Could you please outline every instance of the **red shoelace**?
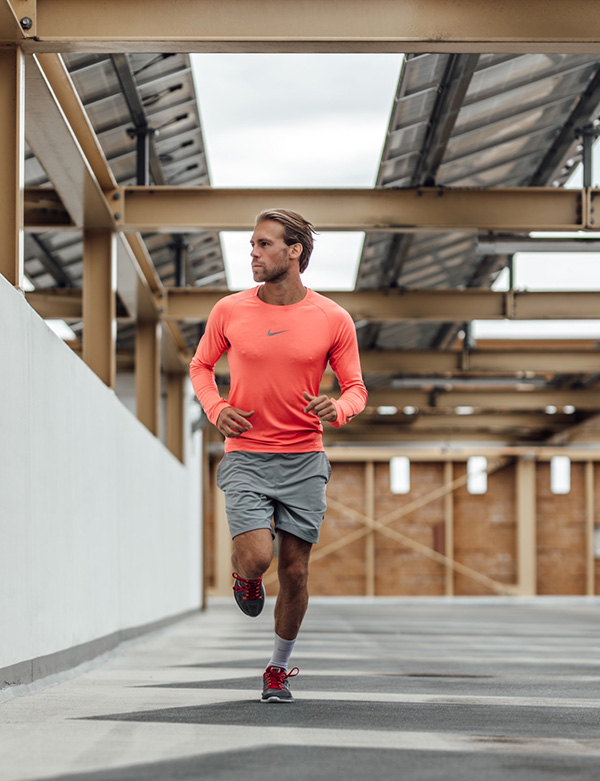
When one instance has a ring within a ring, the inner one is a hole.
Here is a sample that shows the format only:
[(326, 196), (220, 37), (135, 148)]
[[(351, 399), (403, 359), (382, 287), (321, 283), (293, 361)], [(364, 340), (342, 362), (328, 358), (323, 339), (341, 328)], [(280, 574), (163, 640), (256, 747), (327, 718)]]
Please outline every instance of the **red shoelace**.
[(232, 576), (237, 582), (233, 585), (233, 590), (237, 592), (243, 593), (243, 600), (258, 600), (262, 598), (261, 591), (261, 585), (262, 577), (251, 580), (247, 580), (241, 577), (238, 573), (234, 572)]
[(285, 689), (284, 685), (287, 678), (296, 676), (299, 672), (299, 668), (295, 667), (287, 673), (283, 668), (276, 667), (268, 667), (264, 674), (264, 689)]

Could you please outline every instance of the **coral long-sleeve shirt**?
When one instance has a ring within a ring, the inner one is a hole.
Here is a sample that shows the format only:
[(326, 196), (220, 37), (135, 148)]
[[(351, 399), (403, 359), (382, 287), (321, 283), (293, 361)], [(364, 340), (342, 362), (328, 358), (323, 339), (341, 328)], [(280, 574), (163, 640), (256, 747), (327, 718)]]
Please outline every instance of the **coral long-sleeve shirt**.
[[(338, 418), (331, 425), (339, 427), (361, 412), (366, 404), (367, 392), (362, 379), (355, 328), (350, 315), (333, 301), (309, 289), (301, 302), (286, 306), (271, 305), (258, 298), (259, 286), (221, 299), (211, 311), (206, 328), (190, 366), (190, 374), (195, 392), (210, 422), (215, 424), (223, 408), (229, 405), (246, 411), (255, 411), (250, 420), (253, 428), (237, 437), (225, 439), (225, 451), (276, 452), (305, 452), (322, 451), (322, 425), (316, 415), (303, 412), (307, 404), (303, 390), (316, 397), (328, 360), (337, 377), (341, 388), (340, 399), (333, 399)], [(227, 352), (231, 381), (228, 402), (220, 397), (214, 377), (214, 365)]]

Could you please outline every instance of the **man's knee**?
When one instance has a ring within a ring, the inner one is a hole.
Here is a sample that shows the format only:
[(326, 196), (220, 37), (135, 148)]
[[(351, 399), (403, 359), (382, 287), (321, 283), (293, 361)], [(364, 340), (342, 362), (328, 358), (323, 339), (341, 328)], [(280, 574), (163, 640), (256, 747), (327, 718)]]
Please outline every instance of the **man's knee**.
[(262, 576), (271, 564), (273, 553), (273, 546), (271, 534), (263, 530), (242, 534), (234, 538), (234, 546), (232, 560), (234, 566), (242, 576), (250, 579)]
[(308, 578), (308, 562), (298, 560), (283, 563), (279, 562), (278, 574), (279, 582), (294, 588), (301, 588), (306, 585)]

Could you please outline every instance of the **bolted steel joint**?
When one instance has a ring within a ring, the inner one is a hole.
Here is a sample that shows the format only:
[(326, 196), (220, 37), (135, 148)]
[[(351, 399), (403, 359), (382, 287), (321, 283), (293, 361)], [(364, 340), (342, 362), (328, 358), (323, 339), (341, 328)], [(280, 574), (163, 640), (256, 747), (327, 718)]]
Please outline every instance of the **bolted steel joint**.
[(33, 20), (29, 17), (24, 17), (20, 19), (20, 23), (23, 30), (30, 30), (33, 26)]

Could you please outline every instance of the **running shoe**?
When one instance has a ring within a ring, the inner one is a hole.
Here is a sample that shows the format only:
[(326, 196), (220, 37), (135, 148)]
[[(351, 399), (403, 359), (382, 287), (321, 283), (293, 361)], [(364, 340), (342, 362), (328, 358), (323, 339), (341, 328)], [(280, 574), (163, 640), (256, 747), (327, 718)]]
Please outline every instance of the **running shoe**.
[(261, 701), (266, 703), (277, 702), (294, 702), (293, 697), (291, 693), (287, 679), (295, 676), (299, 673), (299, 669), (295, 667), (288, 673), (282, 668), (274, 666), (268, 666), (263, 676), (263, 689)]
[(235, 580), (233, 587), (234, 595), (236, 602), (242, 611), (248, 616), (255, 617), (261, 613), (264, 606), (265, 592), (262, 583), (262, 576), (257, 579), (249, 580), (242, 578), (238, 573), (234, 572), (232, 576)]

